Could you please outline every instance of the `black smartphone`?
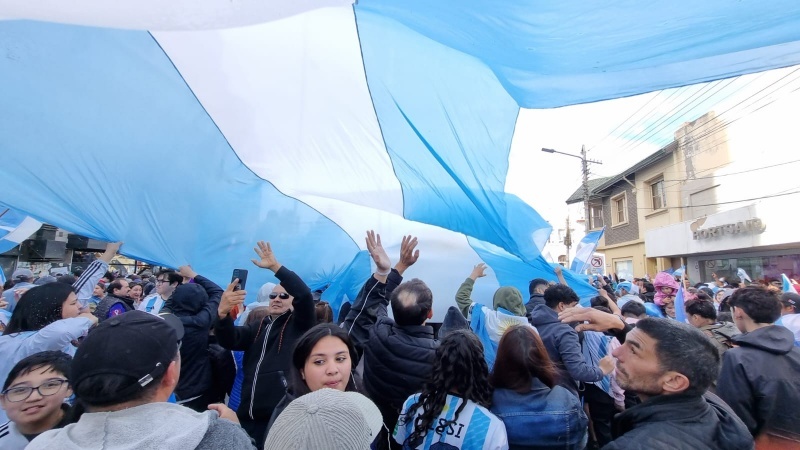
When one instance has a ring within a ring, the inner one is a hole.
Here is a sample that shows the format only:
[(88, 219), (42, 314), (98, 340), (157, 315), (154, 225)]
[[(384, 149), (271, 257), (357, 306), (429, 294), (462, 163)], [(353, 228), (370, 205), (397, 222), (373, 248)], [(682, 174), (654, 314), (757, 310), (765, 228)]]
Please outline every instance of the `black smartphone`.
[(231, 282), (237, 278), (240, 280), (234, 290), (243, 290), (246, 288), (246, 284), (248, 275), (248, 270), (244, 269), (234, 269), (232, 275)]

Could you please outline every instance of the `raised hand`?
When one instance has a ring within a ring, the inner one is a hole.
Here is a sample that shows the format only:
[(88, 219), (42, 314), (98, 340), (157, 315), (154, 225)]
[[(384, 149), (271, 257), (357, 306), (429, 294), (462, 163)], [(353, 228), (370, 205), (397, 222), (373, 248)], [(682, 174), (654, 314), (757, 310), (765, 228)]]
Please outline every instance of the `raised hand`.
[(385, 250), (382, 246), (380, 235), (375, 233), (373, 230), (368, 230), (365, 240), (367, 248), (372, 258), (376, 265), (378, 274), (386, 275), (390, 271), (391, 263), (389, 258)]
[(562, 274), (562, 266), (559, 264), (558, 264), (554, 267), (554, 271), (557, 276)]
[(480, 263), (476, 265), (475, 265), (469, 277), (470, 278), (474, 281), (481, 277), (482, 277), (486, 276), (485, 269), (486, 271), (487, 267), (485, 263)]
[(100, 259), (106, 263), (110, 263), (113, 258), (117, 253), (123, 243), (121, 242), (116, 242), (112, 243), (107, 243), (105, 252), (101, 255)]
[(178, 269), (178, 273), (182, 276), (188, 278), (195, 278), (198, 274), (194, 271), (190, 265), (183, 265), (185, 266), (180, 266)]
[(218, 314), (221, 319), (226, 317), (234, 307), (244, 303), (246, 295), (246, 291), (242, 290), (234, 290), (239, 282), (238, 277), (231, 282), (223, 293), (220, 302), (218, 309)]
[(276, 259), (269, 242), (262, 241), (258, 241), (257, 245), (254, 249), (259, 258), (251, 260), (257, 267), (268, 269), (276, 273), (280, 269), (281, 265)]
[(400, 257), (399, 262), (395, 265), (395, 269), (401, 274), (417, 261), (419, 257), (419, 249), (415, 250), (418, 243), (417, 238), (410, 235), (404, 236), (401, 244)]

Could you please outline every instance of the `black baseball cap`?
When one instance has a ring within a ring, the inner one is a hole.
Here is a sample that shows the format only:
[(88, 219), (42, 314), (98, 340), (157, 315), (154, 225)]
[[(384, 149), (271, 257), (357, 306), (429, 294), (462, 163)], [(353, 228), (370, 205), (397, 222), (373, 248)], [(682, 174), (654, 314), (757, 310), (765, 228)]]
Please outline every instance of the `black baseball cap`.
[(180, 319), (170, 313), (157, 316), (141, 311), (130, 311), (103, 321), (94, 329), (88, 335), (79, 346), (72, 363), (70, 381), (75, 388), (89, 377), (100, 375), (122, 375), (130, 378), (130, 383), (117, 391), (114, 398), (94, 398), (83, 394), (82, 399), (90, 404), (112, 404), (116, 398), (123, 399), (140, 390), (144, 389), (155, 379), (163, 375), (179, 350), (179, 343), (185, 333)]
[(794, 293), (788, 292), (784, 292), (780, 298), (781, 303), (785, 306), (792, 307), (794, 308), (795, 313), (800, 313), (800, 295)]

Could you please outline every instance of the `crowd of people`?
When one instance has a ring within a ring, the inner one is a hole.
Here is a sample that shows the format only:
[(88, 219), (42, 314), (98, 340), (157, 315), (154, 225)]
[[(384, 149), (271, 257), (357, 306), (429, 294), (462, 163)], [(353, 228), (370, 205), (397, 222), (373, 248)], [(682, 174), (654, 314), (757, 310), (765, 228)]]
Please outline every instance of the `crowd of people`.
[[(338, 319), (298, 275), (280, 263), (269, 242), (257, 242), (254, 264), (279, 280), (259, 288), (257, 301), (245, 307), (246, 294), (234, 279), (225, 289), (187, 267), (141, 274), (139, 279), (114, 279), (107, 266), (121, 244), (110, 244), (104, 254), (77, 276), (39, 283), (25, 270), (13, 273), (16, 284), (5, 289), (1, 306), (12, 314), (0, 338), (0, 449), (265, 449), (528, 449), (643, 448), (716, 449), (800, 448), (800, 348), (796, 344), (800, 296), (728, 279), (717, 286), (683, 286), (669, 273), (658, 273), (653, 281), (596, 279), (598, 294), (586, 308), (556, 266), (557, 283), (539, 278), (530, 281), (526, 299), (516, 287), (501, 286), (490, 299), (474, 298), (473, 287), (487, 273), (485, 264), (477, 264), (451, 298), (437, 299), (422, 279), (404, 280), (404, 273), (420, 259), (417, 238), (405, 236), (394, 266), (377, 233), (368, 231), (365, 242), (376, 268)], [(440, 327), (430, 323), (435, 307), (447, 310)]]

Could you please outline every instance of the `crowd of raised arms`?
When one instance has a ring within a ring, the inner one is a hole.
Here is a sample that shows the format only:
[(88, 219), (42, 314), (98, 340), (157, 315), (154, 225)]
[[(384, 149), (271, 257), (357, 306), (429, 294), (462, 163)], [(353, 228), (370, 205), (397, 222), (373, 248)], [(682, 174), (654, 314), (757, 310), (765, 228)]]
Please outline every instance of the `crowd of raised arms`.
[[(720, 297), (703, 289), (688, 291), (681, 311), (676, 311), (677, 281), (667, 273), (658, 274), (651, 285), (600, 281), (597, 297), (585, 308), (556, 268), (560, 283), (531, 279), (526, 300), (516, 287), (501, 286), (490, 299), (473, 296), (473, 287), (485, 275), (486, 265), (478, 263), (460, 286), (453, 286), (454, 297), (435, 298), (423, 279), (404, 280), (403, 275), (421, 256), (417, 238), (406, 236), (393, 266), (378, 234), (368, 230), (365, 242), (376, 268), (357, 296), (338, 316), (298, 275), (280, 263), (269, 242), (257, 242), (255, 266), (272, 272), (279, 283), (261, 286), (256, 301), (244, 307), (246, 293), (235, 280), (224, 289), (187, 266), (140, 275), (139, 280), (114, 279), (107, 266), (122, 244), (109, 244), (105, 253), (77, 275), (36, 281), (29, 270), (17, 269), (0, 302), (10, 314), (0, 340), (0, 449), (532, 449), (636, 448), (705, 449), (800, 448), (800, 348), (795, 345), (800, 297), (756, 286), (722, 285)], [(441, 326), (430, 324), (434, 309), (446, 312)]]

